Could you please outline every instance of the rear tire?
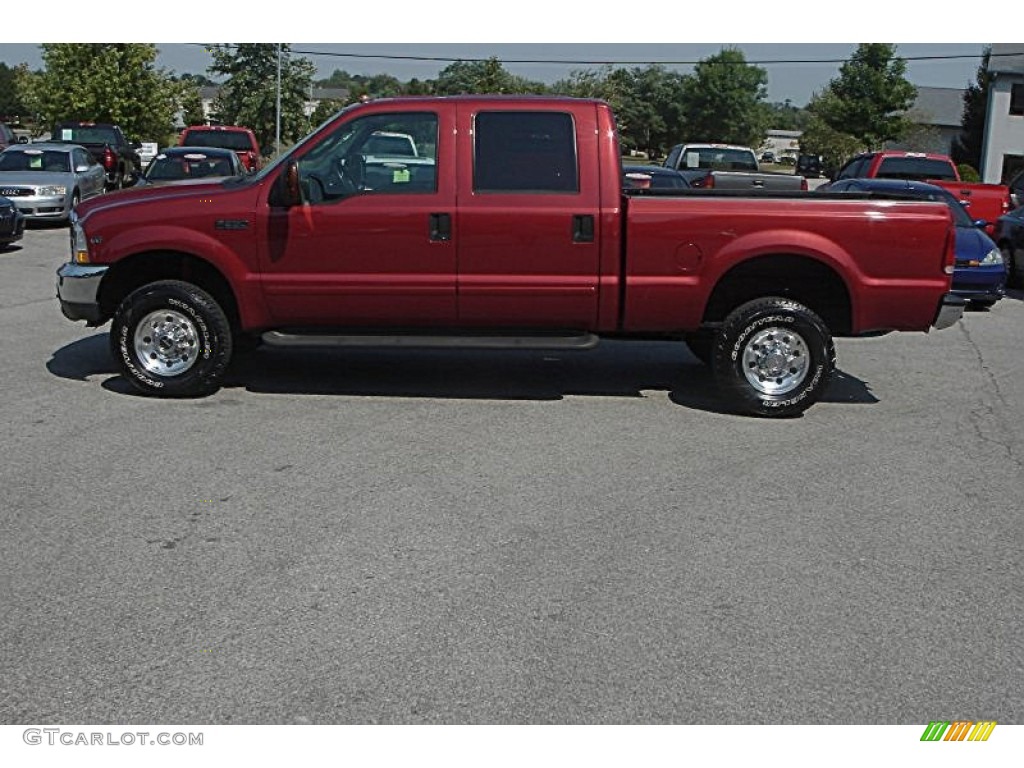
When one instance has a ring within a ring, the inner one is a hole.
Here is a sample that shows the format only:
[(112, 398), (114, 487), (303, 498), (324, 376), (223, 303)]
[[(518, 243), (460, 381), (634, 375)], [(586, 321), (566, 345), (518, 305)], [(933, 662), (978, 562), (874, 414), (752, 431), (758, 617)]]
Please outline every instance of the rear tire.
[(111, 352), (122, 374), (135, 388), (144, 393), (164, 397), (191, 397), (209, 394), (218, 388), (232, 355), (232, 337), (230, 324), (223, 310), (208, 293), (194, 285), (177, 280), (165, 280), (142, 286), (122, 301), (113, 318), (110, 336)]
[(732, 312), (726, 319), (714, 345), (713, 366), (715, 376), (727, 401), (739, 412), (768, 417), (785, 417), (799, 415), (821, 398), (829, 383), (835, 368), (835, 352), (832, 338), (825, 323), (812, 311), (796, 301), (779, 297), (767, 297), (745, 303)]

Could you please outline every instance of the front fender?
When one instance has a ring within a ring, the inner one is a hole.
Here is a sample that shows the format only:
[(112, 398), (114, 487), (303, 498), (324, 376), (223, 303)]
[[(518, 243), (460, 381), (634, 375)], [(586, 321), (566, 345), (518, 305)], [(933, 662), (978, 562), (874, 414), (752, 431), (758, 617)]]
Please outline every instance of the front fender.
[(256, 249), (251, 231), (218, 231), (218, 238), (187, 226), (168, 224), (129, 227), (115, 233), (95, 246), (95, 263), (110, 264), (116, 272), (116, 265), (134, 257), (159, 252), (183, 254), (205, 261), (217, 269), (225, 278), (235, 294), (242, 328), (258, 327), (269, 322), (269, 315), (265, 306), (254, 261)]

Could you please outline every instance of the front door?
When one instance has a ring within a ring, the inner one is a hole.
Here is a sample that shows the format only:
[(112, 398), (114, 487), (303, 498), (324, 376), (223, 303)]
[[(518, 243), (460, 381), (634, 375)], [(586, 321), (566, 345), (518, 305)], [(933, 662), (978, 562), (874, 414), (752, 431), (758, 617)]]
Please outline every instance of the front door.
[(450, 226), (455, 207), (454, 174), (438, 173), (439, 163), (453, 164), (453, 127), (444, 114), (437, 112), (387, 111), (361, 116), (357, 113), (300, 152), (296, 160), (305, 203), (288, 208), (268, 207), (261, 256), (262, 283), (268, 307), (278, 326), (312, 325), (453, 325), (456, 321), (456, 254)]

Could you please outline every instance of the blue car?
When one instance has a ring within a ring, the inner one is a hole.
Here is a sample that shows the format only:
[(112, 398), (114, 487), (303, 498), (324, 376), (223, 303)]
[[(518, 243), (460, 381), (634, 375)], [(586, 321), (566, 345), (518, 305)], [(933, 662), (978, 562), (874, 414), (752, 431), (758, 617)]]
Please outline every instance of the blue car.
[(1002, 255), (996, 244), (982, 229), (988, 222), (972, 220), (968, 212), (954, 195), (942, 188), (924, 182), (894, 179), (842, 179), (818, 189), (823, 192), (872, 192), (945, 202), (950, 209), (956, 229), (955, 262), (951, 291), (967, 300), (976, 307), (990, 307), (1005, 295), (1007, 271)]

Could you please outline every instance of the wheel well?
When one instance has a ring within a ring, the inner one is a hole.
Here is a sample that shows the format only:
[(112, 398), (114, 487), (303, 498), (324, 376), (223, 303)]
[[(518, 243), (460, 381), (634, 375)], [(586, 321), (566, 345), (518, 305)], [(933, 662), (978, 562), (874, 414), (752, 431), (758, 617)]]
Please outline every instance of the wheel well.
[(720, 323), (734, 309), (747, 301), (766, 296), (780, 296), (798, 301), (819, 315), (834, 335), (849, 334), (852, 327), (852, 310), (849, 292), (842, 278), (828, 265), (804, 256), (780, 254), (757, 257), (733, 267), (717, 283), (706, 306), (703, 321), (707, 323)]
[(237, 330), (240, 325), (238, 306), (234, 293), (228, 281), (220, 271), (208, 262), (192, 255), (176, 252), (161, 251), (136, 254), (114, 264), (103, 281), (99, 299), (102, 316), (106, 318), (112, 317), (121, 301), (137, 288), (156, 281), (170, 279), (182, 280), (203, 289), (212, 296), (223, 309), (233, 328)]

